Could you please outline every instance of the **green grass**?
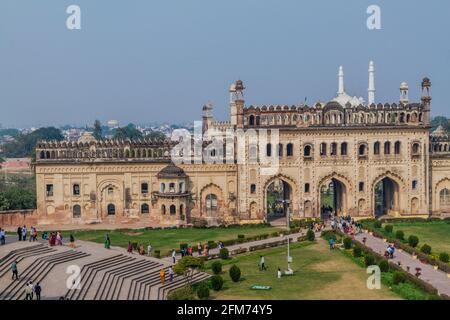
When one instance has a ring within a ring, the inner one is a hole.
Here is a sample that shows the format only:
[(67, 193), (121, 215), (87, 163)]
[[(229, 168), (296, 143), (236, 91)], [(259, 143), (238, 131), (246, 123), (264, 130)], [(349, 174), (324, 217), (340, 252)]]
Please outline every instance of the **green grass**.
[[(366, 286), (367, 275), (365, 270), (343, 255), (337, 250), (330, 251), (325, 241), (320, 239), (314, 243), (308, 242), (296, 243), (291, 246), (291, 255), (293, 259), (292, 267), (296, 275), (291, 276), (285, 276), (279, 279), (275, 276), (279, 266), (283, 271), (287, 267), (286, 256), (286, 247), (273, 248), (243, 255), (224, 261), (223, 271), (222, 275), (225, 281), (223, 290), (216, 292), (211, 289), (211, 298), (216, 299), (279, 299), (286, 300), (309, 299), (400, 299), (400, 297), (385, 286), (378, 290), (369, 290)], [(236, 264), (241, 269), (242, 277), (238, 283), (231, 282), (228, 271), (232, 264)], [(258, 266), (260, 254), (264, 255), (268, 271), (259, 271)], [(260, 285), (271, 286), (272, 290), (250, 290), (251, 285)], [(205, 266), (210, 267), (211, 262)]]
[(279, 231), (280, 229), (264, 225), (247, 225), (224, 228), (206, 228), (202, 229), (198, 228), (164, 229), (114, 230), (91, 230), (63, 231), (63, 237), (68, 238), (71, 233), (77, 240), (85, 240), (103, 243), (105, 234), (108, 233), (111, 240), (111, 245), (116, 246), (127, 247), (129, 241), (141, 244), (146, 248), (148, 244), (152, 244), (153, 250), (160, 250), (162, 255), (166, 255), (171, 249), (179, 249), (179, 243), (187, 243), (195, 248), (198, 242), (204, 243), (208, 241), (222, 241), (237, 238), (238, 234), (243, 234), (246, 236), (251, 236), (270, 233), (275, 231)]

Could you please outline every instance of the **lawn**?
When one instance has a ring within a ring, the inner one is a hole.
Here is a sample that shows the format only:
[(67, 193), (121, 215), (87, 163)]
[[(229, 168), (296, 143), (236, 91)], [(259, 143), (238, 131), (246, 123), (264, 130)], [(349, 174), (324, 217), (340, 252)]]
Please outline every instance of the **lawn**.
[[(446, 252), (450, 254), (450, 221), (432, 221), (428, 222), (389, 222), (389, 224), (392, 224), (394, 228), (391, 236), (395, 236), (395, 232), (398, 230), (404, 231), (406, 240), (409, 235), (416, 235), (419, 239), (419, 243), (418, 247), (420, 247), (424, 244), (429, 244), (432, 248), (432, 252), (438, 254), (442, 252)], [(380, 230), (385, 233), (385, 230)]]
[(244, 226), (236, 226), (225, 228), (190, 228), (168, 229), (164, 229), (116, 230), (90, 230), (68, 231), (63, 231), (63, 237), (68, 238), (71, 233), (77, 239), (103, 243), (105, 234), (109, 234), (113, 246), (127, 247), (129, 241), (141, 244), (146, 248), (148, 244), (152, 244), (153, 250), (160, 250), (161, 255), (166, 255), (171, 249), (179, 249), (180, 243), (187, 243), (196, 247), (198, 242), (205, 243), (208, 241), (222, 241), (232, 239), (236, 239), (239, 234), (245, 235), (246, 237), (279, 231), (280, 229), (264, 225), (246, 225)]
[[(268, 249), (236, 257), (226, 262), (223, 268), (224, 287), (220, 292), (211, 291), (211, 298), (216, 299), (279, 299), (286, 300), (309, 299), (368, 299), (372, 300), (401, 299), (398, 295), (383, 286), (380, 290), (369, 290), (366, 286), (367, 275), (364, 269), (337, 250), (330, 251), (324, 241), (319, 239), (316, 243), (305, 242), (292, 244), (291, 249), (291, 255), (293, 259), (292, 267), (295, 272), (295, 276), (286, 276), (279, 279), (275, 276), (278, 268), (286, 269), (286, 247)], [(241, 269), (242, 277), (238, 283), (233, 283), (228, 275), (228, 271), (232, 264), (236, 264)], [(259, 255), (264, 255), (268, 271), (258, 271)], [(271, 286), (272, 290), (250, 290), (251, 285), (258, 285)]]

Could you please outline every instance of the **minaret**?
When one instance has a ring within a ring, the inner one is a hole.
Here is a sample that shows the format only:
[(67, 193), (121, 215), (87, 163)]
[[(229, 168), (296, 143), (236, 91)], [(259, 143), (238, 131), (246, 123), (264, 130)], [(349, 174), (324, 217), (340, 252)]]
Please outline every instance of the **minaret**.
[(338, 82), (338, 95), (341, 95), (345, 93), (344, 84), (344, 75), (343, 66), (340, 66), (339, 68), (338, 77), (339, 81)]
[(368, 105), (375, 103), (375, 70), (373, 61), (370, 61), (369, 66), (369, 77), (368, 96)]
[(423, 121), (426, 125), (430, 124), (430, 120), (431, 102), (432, 98), (431, 97), (431, 83), (429, 78), (425, 77), (422, 82), (422, 95), (421, 99), (423, 107), (424, 112)]
[(407, 105), (409, 101), (408, 94), (408, 92), (409, 88), (407, 83), (406, 82), (402, 82), (400, 86), (400, 103), (404, 105)]
[(231, 85), (229, 90), (230, 96), (230, 115), (231, 113), (230, 121), (233, 126), (242, 124), (243, 120), (244, 97), (243, 92), (245, 88), (241, 80), (237, 80), (236, 82)]
[(208, 103), (204, 105), (202, 110), (203, 112), (202, 130), (203, 134), (210, 128), (213, 118), (212, 114), (213, 106), (211, 102), (208, 102)]

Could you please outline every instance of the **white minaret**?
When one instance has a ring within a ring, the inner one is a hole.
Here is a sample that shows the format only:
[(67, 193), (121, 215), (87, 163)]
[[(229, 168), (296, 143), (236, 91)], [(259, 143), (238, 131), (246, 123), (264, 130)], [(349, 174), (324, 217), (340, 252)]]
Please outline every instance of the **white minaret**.
[(406, 82), (402, 82), (400, 86), (400, 103), (407, 105), (409, 101), (408, 94), (408, 84)]
[(338, 95), (344, 94), (345, 93), (344, 84), (344, 75), (343, 66), (340, 66), (339, 68), (338, 77), (339, 81), (338, 86)]
[(368, 96), (368, 105), (375, 103), (375, 70), (373, 61), (370, 61), (369, 66), (369, 77)]

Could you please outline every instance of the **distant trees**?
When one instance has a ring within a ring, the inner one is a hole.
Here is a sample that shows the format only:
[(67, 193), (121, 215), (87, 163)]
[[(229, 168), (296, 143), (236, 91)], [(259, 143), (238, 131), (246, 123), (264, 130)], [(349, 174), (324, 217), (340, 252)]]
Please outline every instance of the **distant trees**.
[(437, 116), (433, 118), (431, 122), (432, 129), (431, 129), (432, 131), (436, 129), (439, 125), (442, 125), (449, 133), (450, 131), (450, 124), (449, 119), (443, 116)]
[(129, 139), (139, 139), (143, 138), (143, 137), (142, 133), (138, 130), (137, 131), (136, 127), (132, 124), (127, 125), (127, 126), (119, 128), (113, 130), (113, 138), (116, 139), (124, 140)]
[(102, 127), (101, 122), (99, 120), (95, 120), (94, 124), (94, 128), (93, 135), (96, 140), (101, 140), (103, 136)]
[(28, 134), (21, 134), (16, 137), (15, 141), (7, 143), (3, 145), (3, 151), (2, 156), (5, 157), (17, 158), (22, 157), (31, 157), (34, 151), (36, 145), (39, 140), (55, 140), (60, 141), (64, 139), (64, 137), (59, 129), (52, 127), (44, 127), (36, 130)]
[(11, 187), (4, 192), (0, 193), (0, 210), (15, 210), (32, 209), (36, 208), (36, 197), (35, 193), (31, 190), (23, 189), (19, 187)]
[(166, 139), (166, 135), (162, 132), (158, 131), (153, 131), (146, 135), (146, 139), (147, 138), (158, 141), (164, 141)]

